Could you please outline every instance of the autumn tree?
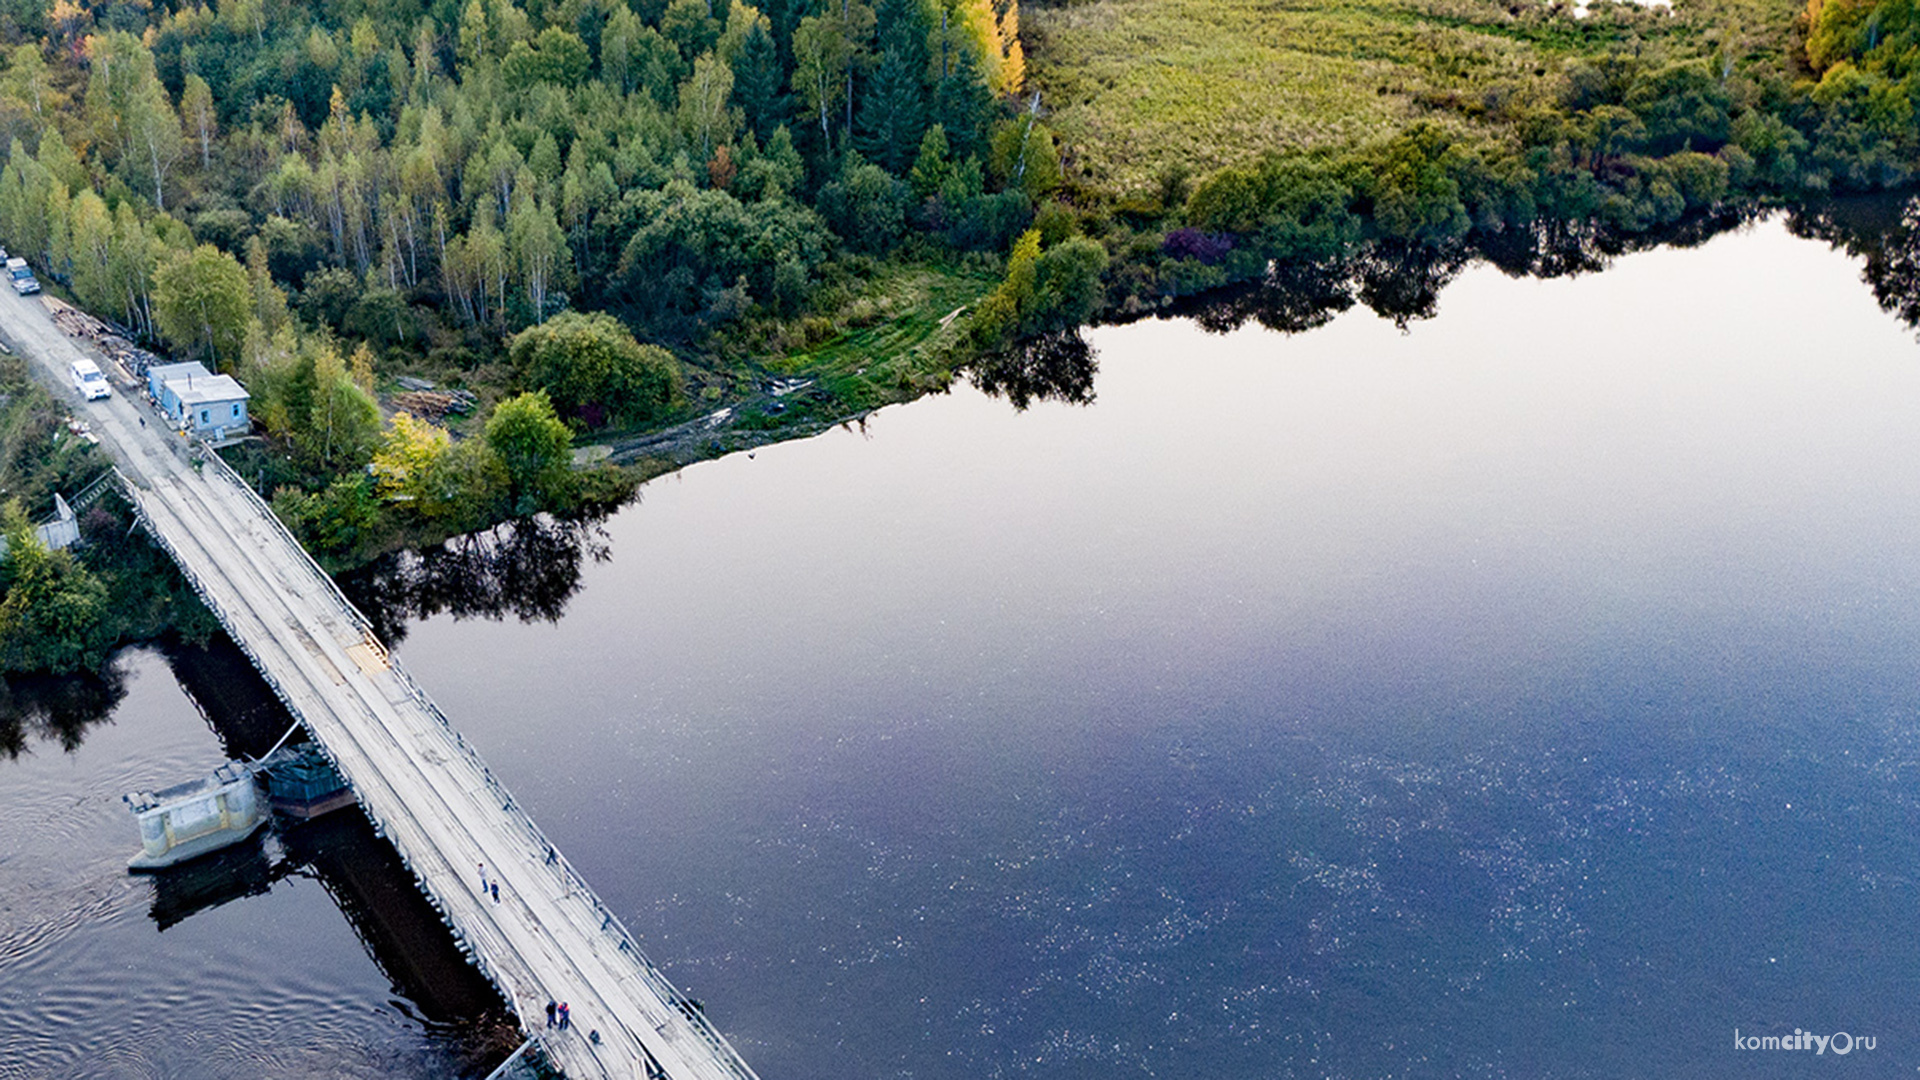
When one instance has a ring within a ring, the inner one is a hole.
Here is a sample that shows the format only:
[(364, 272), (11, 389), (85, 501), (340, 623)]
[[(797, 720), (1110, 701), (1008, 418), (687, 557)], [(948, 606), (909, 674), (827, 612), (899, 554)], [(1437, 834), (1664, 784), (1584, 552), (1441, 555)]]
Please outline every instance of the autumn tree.
[(148, 191), (156, 208), (165, 209), (165, 180), (185, 151), (179, 120), (156, 73), (153, 56), (140, 39), (123, 31), (111, 31), (85, 39), (90, 69), (84, 109), (96, 141), (112, 153), (114, 163), (129, 179), (130, 184)]
[(197, 74), (189, 73), (186, 77), (181, 100), (181, 114), (188, 136), (198, 145), (203, 169), (211, 167), (212, 150), (218, 130), (217, 113), (211, 88), (208, 83)]
[(256, 301), (246, 269), (231, 256), (205, 243), (190, 252), (174, 257), (156, 271), (153, 284), (154, 316), (160, 332), (180, 349), (209, 356), (216, 365), (232, 366), (239, 358)]
[(513, 263), (517, 270), (532, 319), (536, 324), (545, 321), (556, 277), (567, 254), (566, 238), (556, 221), (551, 204), (528, 197), (523, 199), (509, 218), (507, 236)]
[(380, 437), (380, 415), (376, 401), (354, 382), (346, 366), (331, 345), (310, 350), (311, 403), (303, 425), (295, 427), (296, 442), (309, 462), (330, 473), (357, 467), (369, 459)]
[(429, 520), (443, 517), (457, 498), (457, 492), (451, 489), (445, 467), (452, 445), (448, 432), (403, 411), (393, 417), (392, 425), (368, 464), (378, 493), (386, 500), (403, 504), (420, 517)]
[(831, 145), (831, 118), (846, 92), (845, 72), (851, 63), (853, 55), (852, 45), (843, 21), (831, 13), (803, 18), (791, 39), (795, 65), (792, 77), (792, 87), (806, 107), (807, 113), (817, 119), (823, 145)]
[(724, 60), (710, 53), (698, 58), (688, 79), (681, 85), (679, 93), (679, 117), (682, 129), (690, 141), (697, 147), (699, 161), (709, 160), (716, 146), (730, 141), (739, 123), (739, 111), (729, 107), (735, 80), (733, 71)]

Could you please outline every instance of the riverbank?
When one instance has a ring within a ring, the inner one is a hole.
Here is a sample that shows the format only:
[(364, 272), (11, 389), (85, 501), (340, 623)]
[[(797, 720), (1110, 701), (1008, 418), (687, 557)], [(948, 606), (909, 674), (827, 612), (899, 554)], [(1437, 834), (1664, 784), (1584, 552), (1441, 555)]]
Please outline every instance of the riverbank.
[[(1028, 7), (1029, 134), (1061, 142), (1059, 183), (1037, 205), (1030, 270), (1007, 261), (992, 326), (972, 307), (939, 363), (876, 396), (884, 403), (939, 385), (968, 365), (1011, 394), (1075, 394), (1073, 326), (1238, 304), (1254, 294), (1289, 294), (1306, 283), (1344, 282), (1326, 303), (1366, 302), (1398, 322), (1430, 315), (1436, 287), (1472, 257), (1540, 276), (1578, 272), (1617, 254), (1788, 206), (1806, 214), (1832, 196), (1902, 188), (1920, 164), (1920, 133), (1871, 106), (1877, 95), (1903, 95), (1912, 82), (1898, 43), (1914, 32), (1903, 9), (1811, 7), (1804, 13), (1734, 0), (1698, 5), (1507, 6), (1422, 0), (1297, 6), (1278, 13), (1210, 0), (1157, 5), (1110, 2)], [(619, 460), (646, 459), (645, 471), (767, 441), (767, 429), (804, 435), (869, 406), (814, 387), (796, 401), (775, 400), (790, 388), (770, 377), (665, 430), (609, 441)], [(1068, 245), (1090, 241), (1105, 255), (1090, 297), (1076, 306), (1023, 281)], [(1050, 302), (1074, 313), (1030, 312)]]
[[(24, 674), (87, 675), (102, 671), (112, 653), (126, 645), (171, 636), (200, 642), (218, 628), (168, 559), (134, 529), (132, 513), (111, 489), (74, 509), (72, 547), (49, 549), (31, 526), (54, 512), (57, 498), (74, 498), (92, 490), (112, 466), (83, 421), (38, 380), (38, 373), (18, 354), (7, 350), (0, 354), (0, 518), (8, 545), (0, 564), (0, 676)], [(64, 691), (44, 685), (6, 694), (3, 710), (12, 724), (0, 738), (0, 747), (17, 745), (19, 717), (45, 711), (40, 703), (58, 698)], [(80, 687), (81, 697), (98, 696)]]
[[(1727, 0), (1682, 10), (1603, 4), (1586, 13), (1440, 0), (1385, 0), (1255, 11), (1221, 0), (1030, 7), (1022, 52), (1017, 10), (948, 12), (897, 0), (844, 24), (743, 7), (724, 19), (626, 10), (593, 28), (507, 5), (453, 28), (383, 16), (348, 28), (330, 11), (289, 10), (287, 24), (246, 28), (158, 11), (140, 36), (95, 25), (77, 54), (44, 38), (14, 51), (0, 96), (22, 106), (0, 181), (0, 231), (61, 289), (140, 336), (241, 375), (265, 441), (234, 456), (319, 557), (340, 568), (538, 511), (590, 517), (620, 504), (637, 480), (715, 454), (807, 434), (943, 387), (967, 367), (1016, 399), (1080, 392), (1078, 329), (1287, 282), (1333, 281), (1393, 319), (1421, 318), (1438, 283), (1473, 256), (1547, 275), (1581, 268), (1603, 251), (1771, 205), (1907, 182), (1920, 158), (1920, 137), (1891, 105), (1912, 87), (1904, 7), (1813, 7), (1796, 23), (1774, 8)], [(103, 116), (143, 128), (181, 154), (166, 164), (89, 136)], [(263, 71), (305, 64), (302, 89), (271, 116), (257, 109)], [(535, 465), (496, 439), (495, 418), (512, 404)], [(932, 53), (925, 32), (951, 17), (969, 29)], [(526, 343), (565, 321), (569, 338), (546, 352)], [(581, 464), (617, 463), (565, 474), (555, 465), (570, 440)], [(804, 64), (847, 76), (806, 82)]]

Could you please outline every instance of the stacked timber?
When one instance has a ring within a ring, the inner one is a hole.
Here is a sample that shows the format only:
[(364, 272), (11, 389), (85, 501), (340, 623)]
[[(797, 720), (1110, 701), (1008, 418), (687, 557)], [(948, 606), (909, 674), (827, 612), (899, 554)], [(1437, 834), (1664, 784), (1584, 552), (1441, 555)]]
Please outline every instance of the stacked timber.
[(450, 414), (464, 415), (473, 411), (477, 404), (477, 398), (473, 393), (463, 390), (438, 391), (434, 390), (411, 390), (393, 395), (391, 402), (395, 409), (425, 419), (438, 421)]
[(55, 297), (45, 295), (44, 303), (57, 326), (69, 336), (91, 343), (103, 354), (121, 366), (133, 380), (144, 380), (148, 367), (163, 361), (153, 353), (135, 345), (110, 324)]

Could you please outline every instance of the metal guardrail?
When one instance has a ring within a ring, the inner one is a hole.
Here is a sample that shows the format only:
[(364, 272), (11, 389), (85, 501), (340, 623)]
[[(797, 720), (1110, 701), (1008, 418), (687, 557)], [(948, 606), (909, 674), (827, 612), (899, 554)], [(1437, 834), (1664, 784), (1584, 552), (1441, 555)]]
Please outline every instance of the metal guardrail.
[(110, 467), (68, 501), (70, 507), (75, 511), (86, 509), (117, 482), (124, 482), (124, 478), (120, 477), (117, 468)]
[[(451, 736), (470, 765), (476, 769), (507, 815), (547, 857), (545, 865), (564, 888), (563, 899), (579, 899), (597, 918), (600, 933), (632, 958), (643, 983), (687, 1022), (725, 1068), (739, 1080), (758, 1080), (757, 1076), (694, 1002), (684, 996), (646, 955), (622, 920), (611, 910), (493, 774), (475, 750), (420, 687), (397, 657), (386, 656), (388, 668), (415, 703)], [(366, 640), (379, 643), (371, 623), (276, 517), (263, 497), (210, 448), (201, 445), (202, 457), (217, 476), (240, 490), (257, 516), (299, 553), (299, 561), (309, 578), (319, 586)], [(474, 951), (473, 961), (498, 984), (502, 981)], [(288, 698), (268, 673), (266, 678), (284, 702)], [(376, 818), (375, 826), (385, 836), (387, 825)], [(248, 655), (260, 667), (258, 656)]]

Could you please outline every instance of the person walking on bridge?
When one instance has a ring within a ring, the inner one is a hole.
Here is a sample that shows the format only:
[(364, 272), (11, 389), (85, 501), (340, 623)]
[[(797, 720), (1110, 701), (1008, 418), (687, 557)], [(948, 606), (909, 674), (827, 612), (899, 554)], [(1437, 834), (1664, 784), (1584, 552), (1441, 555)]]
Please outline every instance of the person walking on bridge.
[(548, 1028), (552, 1028), (556, 1026), (557, 1007), (556, 1002), (550, 999), (546, 1004), (546, 1024)]

